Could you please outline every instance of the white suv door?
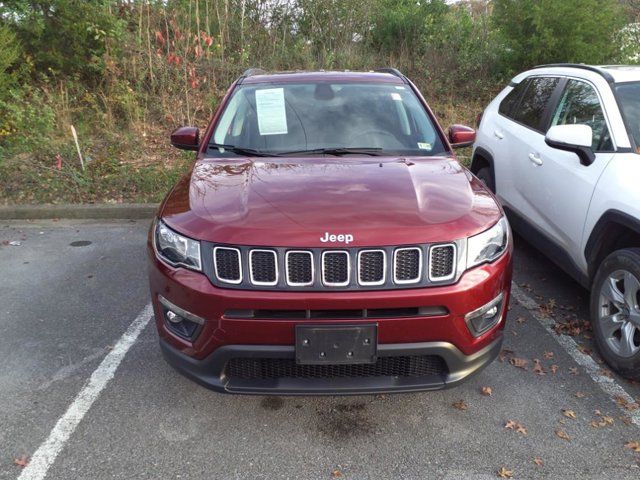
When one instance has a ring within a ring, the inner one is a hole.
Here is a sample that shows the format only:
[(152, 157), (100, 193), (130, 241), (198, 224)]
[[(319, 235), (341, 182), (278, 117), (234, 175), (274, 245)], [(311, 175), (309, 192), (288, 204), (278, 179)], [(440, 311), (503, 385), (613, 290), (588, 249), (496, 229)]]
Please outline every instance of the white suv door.
[(595, 161), (590, 165), (583, 165), (576, 154), (552, 148), (546, 144), (542, 133), (530, 134), (526, 136), (526, 148), (520, 152), (529, 161), (520, 163), (519, 189), (526, 202), (526, 215), (566, 252), (571, 253), (575, 264), (581, 265), (580, 256), (584, 224), (596, 184), (606, 166), (613, 156), (614, 151), (609, 128), (599, 96), (594, 86), (587, 81), (575, 79), (562, 79), (555, 94), (550, 97), (551, 113), (547, 121), (542, 121), (545, 132), (550, 126), (570, 124), (581, 124), (591, 126), (593, 134), (592, 149), (596, 152)]

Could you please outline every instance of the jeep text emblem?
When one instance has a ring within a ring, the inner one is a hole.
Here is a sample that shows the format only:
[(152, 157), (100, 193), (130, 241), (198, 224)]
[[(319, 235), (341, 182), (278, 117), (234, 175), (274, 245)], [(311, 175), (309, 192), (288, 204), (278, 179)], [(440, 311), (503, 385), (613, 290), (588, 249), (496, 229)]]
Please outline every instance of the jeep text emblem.
[(330, 234), (329, 232), (325, 232), (323, 237), (320, 238), (320, 241), (324, 243), (331, 242), (343, 242), (347, 244), (351, 243), (354, 238), (352, 234)]

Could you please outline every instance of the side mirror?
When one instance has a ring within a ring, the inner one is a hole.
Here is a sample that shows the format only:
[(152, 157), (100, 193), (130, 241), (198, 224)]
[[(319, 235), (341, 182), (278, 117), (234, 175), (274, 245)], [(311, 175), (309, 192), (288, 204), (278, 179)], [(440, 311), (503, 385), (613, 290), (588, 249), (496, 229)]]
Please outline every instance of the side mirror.
[(545, 137), (545, 143), (551, 147), (561, 150), (576, 153), (580, 160), (581, 164), (587, 166), (592, 164), (595, 160), (595, 154), (592, 148), (593, 134), (591, 126), (580, 124), (569, 124), (563, 125), (552, 126), (548, 131)]
[(178, 149), (189, 150), (198, 150), (199, 146), (199, 129), (195, 127), (189, 127), (187, 126), (178, 128), (171, 133), (171, 144)]
[(449, 127), (448, 134), (449, 141), (453, 149), (454, 148), (462, 148), (471, 146), (475, 142), (476, 136), (476, 131), (472, 128), (462, 125), (453, 125)]

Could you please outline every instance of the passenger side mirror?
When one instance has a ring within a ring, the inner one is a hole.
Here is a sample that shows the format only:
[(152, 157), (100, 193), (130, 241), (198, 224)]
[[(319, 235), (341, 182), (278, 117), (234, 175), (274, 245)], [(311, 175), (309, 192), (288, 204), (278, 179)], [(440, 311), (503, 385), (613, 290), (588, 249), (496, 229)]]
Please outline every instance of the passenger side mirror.
[(186, 126), (184, 127), (179, 127), (171, 133), (171, 143), (174, 147), (185, 150), (198, 150), (199, 146), (199, 128)]
[(553, 148), (565, 151), (576, 153), (578, 156), (582, 165), (589, 166), (595, 161), (595, 154), (592, 148), (593, 135), (591, 126), (580, 124), (562, 125), (552, 126), (548, 131), (545, 137), (546, 144)]
[(472, 128), (462, 125), (453, 125), (449, 127), (448, 134), (449, 141), (453, 149), (454, 148), (462, 148), (471, 146), (475, 142), (476, 136), (476, 131)]

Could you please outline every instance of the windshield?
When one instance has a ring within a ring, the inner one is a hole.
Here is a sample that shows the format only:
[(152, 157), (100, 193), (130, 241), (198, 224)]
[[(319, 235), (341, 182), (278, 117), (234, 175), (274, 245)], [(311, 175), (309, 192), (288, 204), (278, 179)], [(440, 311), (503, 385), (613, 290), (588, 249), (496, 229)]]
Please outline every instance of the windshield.
[(634, 139), (637, 147), (640, 147), (640, 82), (633, 82), (631, 83), (624, 83), (616, 86), (616, 91), (619, 103), (625, 118), (627, 126), (631, 131), (630, 132)]
[(279, 154), (294, 153), (303, 155), (325, 153), (336, 154), (357, 153), (361, 150), (370, 154), (433, 155), (444, 153), (445, 149), (432, 121), (409, 86), (363, 83), (320, 83), (243, 85), (236, 90), (226, 107), (216, 127), (212, 140), (215, 144), (236, 147), (235, 153), (229, 148), (224, 149), (211, 145), (213, 151), (225, 155), (241, 155), (253, 152)]

